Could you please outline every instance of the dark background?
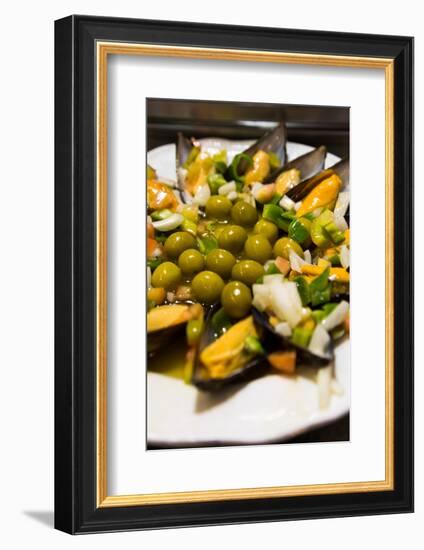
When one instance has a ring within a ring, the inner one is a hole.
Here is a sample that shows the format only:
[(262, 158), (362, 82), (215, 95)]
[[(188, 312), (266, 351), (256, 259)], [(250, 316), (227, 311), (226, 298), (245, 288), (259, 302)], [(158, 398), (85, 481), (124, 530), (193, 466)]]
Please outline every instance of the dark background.
[[(177, 132), (181, 131), (189, 137), (221, 137), (231, 139), (253, 139), (261, 137), (265, 132), (273, 128), (279, 121), (284, 120), (287, 127), (288, 140), (313, 146), (325, 145), (328, 151), (342, 158), (349, 157), (349, 107), (292, 105), (280, 104), (249, 103), (164, 99), (148, 98), (147, 103), (147, 138), (148, 150), (169, 143), (176, 142)], [(349, 440), (349, 414), (324, 427), (312, 430), (293, 438), (284, 443), (299, 443)], [(148, 445), (149, 450), (155, 446)]]
[(314, 146), (325, 145), (330, 152), (341, 157), (347, 157), (349, 152), (349, 107), (340, 107), (224, 102), (164, 99), (147, 99), (148, 150), (167, 143), (175, 142), (177, 132), (181, 131), (189, 137), (222, 137), (232, 139), (257, 139), (283, 119), (286, 123), (289, 140)]

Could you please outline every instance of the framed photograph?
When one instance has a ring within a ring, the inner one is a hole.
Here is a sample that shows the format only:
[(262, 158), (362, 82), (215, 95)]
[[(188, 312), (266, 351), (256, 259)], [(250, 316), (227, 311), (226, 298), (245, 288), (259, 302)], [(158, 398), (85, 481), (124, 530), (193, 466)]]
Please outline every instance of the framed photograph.
[(404, 37), (77, 16), (70, 16), (55, 23), (55, 527), (72, 534), (81, 533), (405, 512), (413, 511), (413, 38)]

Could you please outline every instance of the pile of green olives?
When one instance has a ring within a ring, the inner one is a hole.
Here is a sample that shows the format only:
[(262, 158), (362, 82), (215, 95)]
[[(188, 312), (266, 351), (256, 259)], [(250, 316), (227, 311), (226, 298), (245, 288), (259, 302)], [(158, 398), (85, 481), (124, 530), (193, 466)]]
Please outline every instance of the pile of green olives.
[[(294, 240), (288, 236), (279, 236), (279, 228), (272, 222), (258, 216), (257, 209), (249, 203), (241, 200), (233, 204), (226, 195), (211, 195), (205, 204), (202, 223), (195, 227), (195, 231), (179, 230), (163, 235), (163, 243), (164, 261), (155, 268), (150, 279), (153, 287), (161, 287), (168, 291), (174, 291), (181, 285), (190, 286), (192, 299), (204, 304), (212, 304), (220, 302), (226, 314), (235, 319), (240, 319), (249, 313), (252, 302), (251, 286), (265, 275), (265, 264), (274, 257), (281, 256), (289, 260), (291, 250), (303, 258), (303, 248)], [(206, 235), (209, 244), (207, 248), (202, 241)]]

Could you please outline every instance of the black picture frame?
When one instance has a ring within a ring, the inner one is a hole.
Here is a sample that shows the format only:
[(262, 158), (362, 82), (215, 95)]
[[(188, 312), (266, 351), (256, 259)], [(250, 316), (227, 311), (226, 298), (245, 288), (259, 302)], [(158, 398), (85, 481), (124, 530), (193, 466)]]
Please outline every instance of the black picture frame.
[[(409, 37), (234, 26), (82, 16), (73, 15), (55, 22), (55, 527), (71, 534), (137, 529), (208, 525), (409, 512), (413, 511), (413, 137), (413, 39)], [(395, 317), (394, 350), (394, 490), (351, 493), (137, 506), (98, 507), (96, 469), (96, 161), (95, 43), (100, 40), (280, 52), (297, 52), (325, 55), (387, 58), (394, 61), (394, 201), (395, 205), (394, 270), (394, 309)]]

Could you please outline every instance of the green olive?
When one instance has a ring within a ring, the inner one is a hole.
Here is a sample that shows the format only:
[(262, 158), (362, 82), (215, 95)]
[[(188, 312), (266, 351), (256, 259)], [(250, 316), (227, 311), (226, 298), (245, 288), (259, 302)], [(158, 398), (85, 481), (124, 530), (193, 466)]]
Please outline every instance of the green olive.
[(232, 207), (231, 212), (231, 217), (235, 223), (244, 226), (252, 226), (256, 223), (258, 216), (256, 208), (250, 204), (244, 201), (239, 201)]
[(206, 215), (210, 218), (222, 219), (226, 219), (229, 215), (232, 208), (232, 203), (228, 197), (221, 195), (213, 195), (206, 201), (205, 209)]
[(259, 278), (263, 276), (265, 271), (262, 265), (256, 261), (252, 260), (242, 260), (233, 266), (231, 275), (233, 279), (240, 281), (248, 285), (253, 285)]
[(192, 281), (192, 290), (195, 297), (198, 301), (210, 304), (216, 302), (219, 298), (224, 287), (224, 282), (219, 275), (211, 271), (202, 271), (195, 276)]
[(180, 281), (182, 274), (180, 269), (177, 265), (173, 263), (168, 261), (160, 264), (153, 273), (151, 277), (151, 283), (153, 287), (162, 287), (168, 290), (176, 287)]
[(179, 231), (171, 234), (166, 240), (164, 246), (165, 251), (168, 256), (172, 258), (177, 258), (183, 251), (197, 247), (197, 242), (193, 235), (187, 232), (183, 231)]
[(274, 257), (280, 256), (288, 260), (289, 260), (290, 249), (302, 258), (304, 257), (303, 251), (301, 247), (297, 242), (292, 239), (288, 237), (282, 237), (274, 243), (273, 251)]
[(236, 261), (236, 260), (232, 253), (224, 249), (217, 248), (208, 253), (206, 257), (206, 265), (207, 269), (216, 273), (225, 278), (227, 278), (231, 275), (231, 271)]
[(250, 235), (246, 241), (244, 249), (246, 255), (249, 259), (254, 260), (263, 264), (272, 257), (272, 247), (269, 241), (264, 235), (259, 234), (257, 235)]
[(181, 253), (178, 259), (178, 264), (184, 274), (189, 275), (199, 272), (204, 268), (204, 258), (202, 254), (198, 250), (194, 249), (187, 249)]
[(254, 234), (261, 234), (265, 236), (272, 244), (277, 240), (278, 236), (278, 227), (272, 222), (265, 219), (261, 219), (254, 225)]
[(225, 285), (221, 295), (221, 303), (225, 311), (230, 317), (238, 319), (245, 317), (248, 313), (251, 307), (252, 299), (252, 295), (250, 289), (243, 283), (239, 281), (232, 281)]
[(229, 251), (236, 254), (242, 250), (245, 242), (247, 238), (247, 234), (243, 227), (236, 225), (227, 225), (217, 236), (219, 245), (220, 247)]

